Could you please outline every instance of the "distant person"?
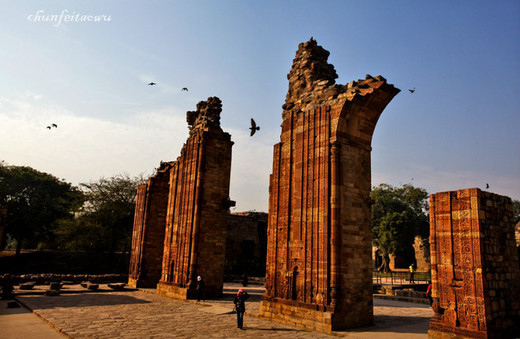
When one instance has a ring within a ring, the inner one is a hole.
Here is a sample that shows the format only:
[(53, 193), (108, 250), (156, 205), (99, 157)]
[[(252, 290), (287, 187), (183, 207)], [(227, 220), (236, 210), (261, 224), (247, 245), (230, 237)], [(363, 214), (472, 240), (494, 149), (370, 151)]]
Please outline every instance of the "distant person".
[(409, 267), (409, 282), (414, 284), (415, 283), (414, 278), (414, 267), (413, 262)]
[(431, 307), (433, 303), (432, 292), (432, 286), (431, 281), (428, 281), (428, 285), (426, 293), (426, 296), (428, 297)]
[(248, 278), (247, 274), (244, 273), (242, 277), (242, 283), (243, 287), (247, 287), (248, 283)]
[(249, 296), (243, 289), (239, 289), (239, 290), (236, 297), (235, 296), (234, 302), (236, 310), (237, 318), (237, 327), (241, 329), (243, 329), (243, 318), (245, 311), (245, 302), (249, 297)]
[(204, 294), (204, 282), (201, 276), (199, 275), (197, 278), (197, 284), (196, 288), (197, 296), (197, 301), (200, 302), (201, 298), (204, 302), (205, 301)]

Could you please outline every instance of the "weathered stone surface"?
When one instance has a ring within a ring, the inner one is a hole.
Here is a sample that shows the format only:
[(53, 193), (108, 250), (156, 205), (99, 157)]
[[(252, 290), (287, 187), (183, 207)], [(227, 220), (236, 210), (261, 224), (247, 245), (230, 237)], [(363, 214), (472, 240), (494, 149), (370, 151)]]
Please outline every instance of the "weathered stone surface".
[(125, 283), (110, 283), (106, 285), (111, 289), (119, 291), (124, 289), (126, 285)]
[(169, 182), (168, 199), (166, 209), (164, 248), (161, 277), (157, 287), (160, 294), (183, 299), (195, 297), (197, 276), (201, 275), (204, 279), (206, 297), (221, 295), (223, 283), (229, 197), (229, 190), (232, 142), (229, 134), (222, 131), (219, 123), (222, 106), (219, 98), (212, 97), (197, 104), (197, 111), (187, 113), (187, 119), (190, 129), (189, 137), (181, 150), (181, 154), (175, 162), (169, 163)]
[(34, 282), (26, 282), (28, 283), (24, 283), (20, 284), (19, 288), (22, 290), (32, 290), (34, 288), (35, 284)]
[(77, 283), (81, 282), (88, 281), (99, 283), (116, 282), (126, 281), (128, 279), (128, 275), (118, 274), (91, 275), (89, 274), (58, 274), (45, 273), (41, 274), (36, 274), (14, 275), (12, 277), (13, 281), (17, 283), (28, 283), (41, 285), (44, 284), (48, 284), (51, 282), (61, 282), (64, 284), (68, 284)]
[(59, 290), (52, 289), (48, 289), (50, 290), (46, 290), (44, 293), (45, 296), (57, 296), (61, 293), (60, 292)]
[(424, 239), (420, 236), (416, 236), (413, 246), (415, 254), (416, 268), (417, 272), (428, 272), (431, 266), (430, 259), (430, 252), (428, 238)]
[(429, 336), (433, 338), (443, 338), (451, 335), (459, 337), (480, 338), (511, 338), (520, 335), (520, 272), (515, 244), (511, 200), (507, 197), (485, 192), (475, 188), (434, 194), (430, 196), (430, 240), (433, 294), (435, 314), (430, 323)]
[(262, 315), (275, 320), (323, 331), (369, 325), (373, 321), (372, 300), (371, 216), (370, 201), (371, 177), (370, 158), (372, 134), (380, 114), (399, 90), (386, 82), (382, 76), (370, 77), (344, 85), (335, 84), (336, 73), (333, 66), (327, 63), (328, 53), (312, 39), (308, 42), (300, 44), (289, 75), (289, 88), (284, 106), (281, 140), (274, 148), (273, 170), (270, 179), (266, 294), (259, 310)]
[(161, 276), (164, 244), (166, 213), (169, 189), (169, 182), (171, 163), (161, 162), (156, 174), (148, 179), (147, 183), (139, 186), (137, 191), (132, 240), (132, 251), (130, 261), (129, 278), (128, 282), (131, 287), (155, 287)]
[(57, 282), (51, 282), (49, 285), (49, 289), (54, 290), (60, 291), (59, 290), (61, 289), (62, 285), (61, 283)]

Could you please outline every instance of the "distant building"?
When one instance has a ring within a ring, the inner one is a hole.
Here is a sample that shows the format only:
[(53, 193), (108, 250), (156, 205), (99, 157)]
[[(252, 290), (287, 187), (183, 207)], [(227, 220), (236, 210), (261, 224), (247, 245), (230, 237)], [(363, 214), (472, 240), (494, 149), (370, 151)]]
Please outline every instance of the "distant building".
[[(428, 239), (424, 239), (417, 235), (414, 242), (405, 253), (398, 255), (390, 255), (388, 267), (392, 270), (408, 269), (412, 262), (415, 266), (417, 271), (422, 272), (426, 272), (430, 270), (430, 255)], [(372, 253), (374, 264), (374, 270), (380, 267), (382, 263), (381, 253), (377, 247), (373, 246)]]
[(240, 276), (245, 274), (249, 276), (265, 277), (266, 261), (267, 239), (267, 228), (268, 214), (264, 212), (240, 212), (236, 213), (231, 213), (228, 218), (228, 224), (226, 244), (225, 267), (225, 277)]

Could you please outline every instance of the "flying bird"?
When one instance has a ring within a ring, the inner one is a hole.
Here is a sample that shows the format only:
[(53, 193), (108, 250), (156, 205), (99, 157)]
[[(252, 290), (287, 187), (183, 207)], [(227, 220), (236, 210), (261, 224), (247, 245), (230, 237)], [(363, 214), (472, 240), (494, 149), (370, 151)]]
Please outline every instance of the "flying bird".
[(251, 127), (249, 128), (251, 131), (250, 136), (253, 136), (257, 130), (260, 130), (260, 127), (256, 125), (255, 121), (253, 120), (255, 119), (251, 119)]
[(189, 88), (183, 87), (181, 91), (188, 91), (188, 89)]
[(53, 123), (51, 126), (55, 128), (59, 127), (56, 125), (58, 124)]
[(409, 89), (410, 93), (412, 93), (412, 95), (415, 91), (415, 86), (413, 89)]
[(149, 86), (153, 86), (158, 85), (156, 83), (152, 82), (148, 83)]
[(489, 185), (490, 184), (486, 183), (486, 189), (489, 189)]
[(47, 126), (46, 128), (50, 130), (51, 128), (51, 126)]

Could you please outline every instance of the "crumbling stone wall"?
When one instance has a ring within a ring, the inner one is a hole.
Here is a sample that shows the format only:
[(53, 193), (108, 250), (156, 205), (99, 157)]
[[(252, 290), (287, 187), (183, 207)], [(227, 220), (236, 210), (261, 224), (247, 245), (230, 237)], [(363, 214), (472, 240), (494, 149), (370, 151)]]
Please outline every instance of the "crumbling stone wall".
[(267, 213), (261, 212), (238, 212), (236, 213), (231, 213), (228, 218), (228, 228), (226, 244), (226, 251), (225, 270), (226, 276), (232, 277), (233, 276), (237, 277), (245, 274), (249, 276), (261, 277), (265, 277), (265, 268), (267, 245), (267, 223), (268, 217)]
[(232, 142), (229, 134), (222, 131), (220, 126), (221, 100), (215, 96), (197, 104), (197, 111), (187, 112), (187, 121), (190, 128), (190, 134), (182, 149), (180, 157), (176, 161), (171, 163), (169, 182), (169, 193), (167, 206), (165, 239), (161, 278), (157, 287), (159, 294), (182, 299), (195, 297), (196, 279), (200, 274), (205, 282), (206, 297), (221, 296), (223, 284), (228, 211), (229, 207), (229, 190)]
[(133, 287), (156, 287), (161, 275), (165, 232), (166, 210), (168, 200), (169, 184), (169, 174), (170, 164), (162, 162), (155, 175), (148, 179), (147, 183), (139, 186), (137, 190), (136, 203), (133, 231), (128, 284)]
[[(388, 262), (388, 266), (390, 270), (409, 270), (409, 266), (413, 263), (417, 272), (426, 272), (430, 271), (430, 256), (428, 239), (425, 239), (420, 236), (415, 236), (414, 242), (411, 246), (410, 251), (408, 251), (409, 255), (404, 254), (396, 255), (389, 255)], [(373, 246), (372, 251), (372, 256), (374, 264), (374, 268), (377, 269), (381, 266), (383, 260), (381, 253), (377, 247)]]
[(431, 264), (430, 261), (430, 255), (428, 239), (424, 239), (420, 236), (416, 236), (414, 242), (413, 246), (415, 254), (415, 258), (416, 270), (420, 272), (426, 272), (430, 271)]
[(327, 62), (329, 53), (312, 39), (299, 45), (289, 76), (289, 88), (283, 110), (281, 140), (274, 148), (273, 169), (270, 179), (266, 291), (260, 306), (260, 314), (271, 319), (320, 331), (369, 325), (373, 322), (371, 246), (372, 242), (370, 189), (371, 185), (370, 155), (372, 134), (380, 114), (399, 90), (386, 82), (382, 76), (373, 77), (368, 74), (364, 80), (353, 81), (346, 85), (334, 84), (337, 76), (333, 66)]
[(514, 235), (514, 228), (512, 218), (512, 204), (509, 198), (472, 188), (450, 192), (437, 193), (430, 196), (430, 240), (434, 315), (430, 323), (429, 338), (443, 338), (453, 335), (459, 337), (482, 338), (512, 338), (520, 334), (520, 273)]

